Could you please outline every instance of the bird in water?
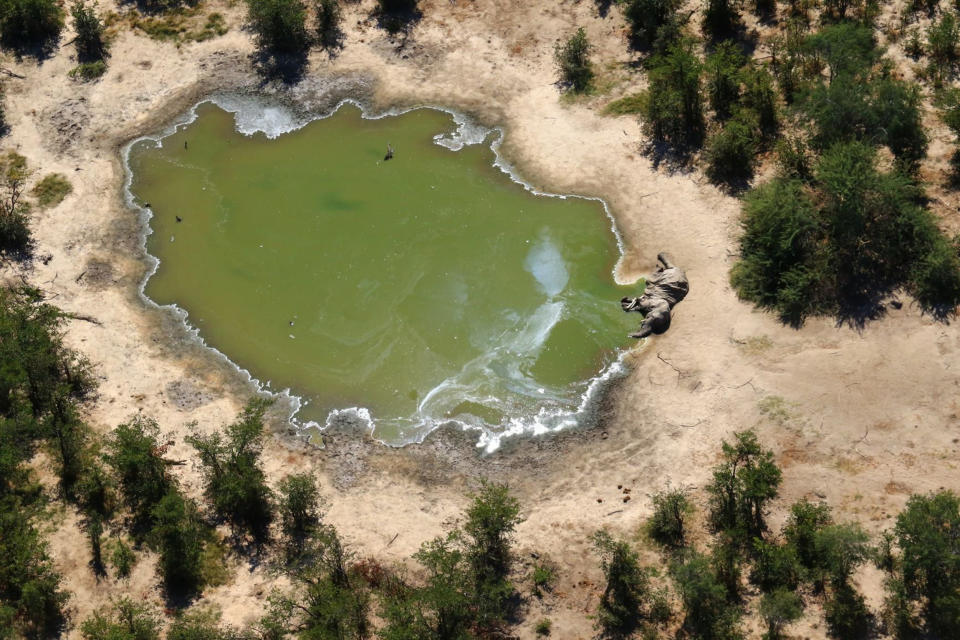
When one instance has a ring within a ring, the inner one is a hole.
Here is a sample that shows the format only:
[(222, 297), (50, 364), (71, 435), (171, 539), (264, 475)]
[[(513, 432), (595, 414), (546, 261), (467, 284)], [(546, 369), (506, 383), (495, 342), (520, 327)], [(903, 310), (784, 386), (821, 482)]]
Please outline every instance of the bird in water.
[(187, 150), (188, 148), (188, 143), (185, 139), (184, 144), (184, 149)]
[(178, 223), (182, 222), (182, 219), (179, 215), (175, 216), (176, 222)]
[(394, 151), (390, 143), (387, 143), (387, 152), (384, 158), (384, 161), (387, 161), (393, 158), (394, 154)]

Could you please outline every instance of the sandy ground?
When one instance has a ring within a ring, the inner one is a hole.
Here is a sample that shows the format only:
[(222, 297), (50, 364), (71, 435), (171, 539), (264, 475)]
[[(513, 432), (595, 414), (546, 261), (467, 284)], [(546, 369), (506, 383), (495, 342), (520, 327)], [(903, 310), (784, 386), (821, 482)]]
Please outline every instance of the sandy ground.
[[(314, 102), (356, 93), (374, 105), (444, 104), (506, 129), (504, 153), (526, 178), (542, 189), (601, 196), (610, 204), (627, 244), (626, 269), (633, 276), (652, 268), (657, 251), (666, 250), (687, 270), (692, 292), (676, 310), (672, 328), (633, 354), (634, 372), (611, 393), (598, 429), (514, 444), (487, 458), (450, 433), (395, 452), (350, 435), (334, 435), (324, 450), (311, 449), (284, 435), (281, 421), (264, 454), (269, 477), (309, 469), (318, 476), (330, 505), (326, 520), (336, 525), (358, 555), (398, 563), (455, 521), (466, 502), (464, 493), (481, 475), (509, 482), (522, 502), (526, 518), (516, 536), (525, 567), (534, 551), (558, 564), (560, 580), (554, 593), (541, 601), (529, 597), (520, 637), (533, 637), (533, 624), (544, 615), (553, 619), (556, 638), (590, 638), (600, 576), (587, 536), (601, 526), (631, 537), (649, 511), (648, 494), (667, 485), (701, 487), (717, 457), (720, 441), (739, 428), (756, 427), (785, 470), (782, 498), (771, 519), (779, 525), (785, 505), (800, 497), (827, 498), (842, 519), (859, 519), (873, 532), (888, 527), (910, 493), (959, 485), (958, 332), (925, 316), (909, 301), (861, 331), (814, 319), (798, 332), (738, 301), (726, 278), (736, 250), (738, 202), (709, 186), (700, 174), (657, 170), (645, 154), (637, 120), (599, 116), (603, 104), (639, 86), (617, 9), (600, 18), (592, 2), (424, 1), (424, 17), (404, 43), (390, 39), (368, 19), (372, 1), (345, 5), (346, 46), (334, 58), (317, 51), (295, 95)], [(190, 456), (182, 438), (191, 427), (211, 431), (231, 421), (251, 388), (221, 359), (198, 347), (171, 313), (145, 305), (136, 291), (145, 269), (139, 238), (140, 222), (121, 200), (123, 170), (117, 149), (134, 136), (155, 130), (211, 90), (256, 87), (260, 81), (251, 67), (252, 42), (239, 8), (210, 5), (226, 14), (231, 31), (223, 37), (179, 47), (121, 29), (112, 46), (108, 73), (95, 84), (69, 80), (73, 48), (67, 45), (43, 62), (7, 59), (4, 67), (25, 77), (4, 79), (11, 132), (0, 144), (24, 153), (39, 177), (55, 170), (70, 176), (75, 191), (58, 207), (38, 213), (34, 225), (40, 253), (53, 256), (25, 274), (65, 310), (92, 315), (101, 323), (70, 322), (67, 340), (96, 362), (101, 394), (89, 410), (89, 422), (104, 433), (139, 410), (158, 419), (177, 459)], [(57, 563), (65, 575), (75, 622), (124, 593), (160, 602), (151, 560), (142, 561), (129, 581), (95, 580), (74, 513), (66, 513), (50, 536)], [(561, 98), (552, 61), (554, 42), (584, 25), (595, 48), (603, 94), (576, 100)], [(240, 624), (260, 613), (274, 579), (266, 570), (239, 562), (230, 583), (207, 591), (203, 600), (222, 608), (225, 621)], [(879, 575), (866, 570), (860, 578), (873, 604), (879, 604)], [(803, 637), (823, 637), (823, 625), (814, 618), (794, 628)], [(946, 138), (933, 145), (931, 167), (945, 166)], [(200, 490), (195, 468), (179, 467), (187, 490)], [(956, 217), (956, 202), (940, 202), (942, 210)], [(624, 504), (618, 484), (632, 489), (632, 500)]]

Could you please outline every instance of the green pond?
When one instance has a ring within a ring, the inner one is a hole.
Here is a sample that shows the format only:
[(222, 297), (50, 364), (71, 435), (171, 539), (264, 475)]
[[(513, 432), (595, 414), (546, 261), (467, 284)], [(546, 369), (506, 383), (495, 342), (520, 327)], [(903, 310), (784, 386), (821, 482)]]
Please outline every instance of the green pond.
[[(537, 433), (564, 428), (584, 419), (605, 381), (623, 372), (619, 357), (634, 342), (625, 336), (641, 318), (621, 311), (618, 300), (639, 287), (617, 285), (612, 274), (620, 254), (610, 220), (599, 201), (536, 195), (497, 168), (489, 140), (454, 151), (434, 139), (458, 129), (450, 113), (426, 108), (377, 119), (363, 118), (358, 108), (345, 104), (332, 115), (274, 137), (238, 133), (235, 115), (210, 102), (197, 106), (194, 120), (161, 139), (137, 141), (129, 150), (130, 194), (152, 212), (146, 249), (160, 261), (144, 292), (157, 304), (181, 307), (204, 341), (273, 389), (288, 389), (305, 403), (296, 418), (326, 426), (348, 418), (371, 423), (375, 437), (393, 445), (410, 442), (449, 421), (478, 431), (478, 445), (495, 449), (502, 434)], [(388, 142), (396, 154), (385, 162)]]

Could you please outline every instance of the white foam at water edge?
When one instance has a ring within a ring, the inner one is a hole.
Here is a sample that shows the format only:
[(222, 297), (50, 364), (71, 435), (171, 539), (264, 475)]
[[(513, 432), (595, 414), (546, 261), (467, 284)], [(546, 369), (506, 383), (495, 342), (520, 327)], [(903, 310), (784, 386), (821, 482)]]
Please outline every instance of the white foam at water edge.
[(489, 136), (492, 130), (473, 122), (464, 115), (457, 112), (450, 112), (457, 127), (455, 132), (434, 135), (433, 139), (435, 143), (453, 151), (458, 151), (465, 147), (480, 144)]
[[(351, 408), (337, 409), (330, 411), (326, 418), (325, 424), (321, 429), (327, 429), (336, 425), (339, 419), (346, 417), (351, 418), (363, 424), (364, 428), (372, 432), (374, 428), (374, 421), (369, 410), (362, 407), (349, 407)], [(315, 422), (311, 421), (314, 426), (318, 424)]]
[(548, 297), (554, 297), (564, 290), (569, 280), (569, 275), (563, 256), (552, 240), (545, 232), (539, 242), (529, 251), (524, 265), (526, 270), (532, 274)]

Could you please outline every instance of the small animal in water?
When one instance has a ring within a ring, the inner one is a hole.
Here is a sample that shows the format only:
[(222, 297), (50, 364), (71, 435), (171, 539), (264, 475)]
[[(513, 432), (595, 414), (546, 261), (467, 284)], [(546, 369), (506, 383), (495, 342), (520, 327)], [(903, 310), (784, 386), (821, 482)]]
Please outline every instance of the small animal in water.
[(183, 219), (179, 216), (177, 215), (175, 218), (177, 223), (181, 223)]
[(184, 149), (187, 150), (188, 148), (188, 143), (185, 139), (184, 144)]
[(393, 158), (394, 155), (394, 151), (391, 145), (388, 142), (387, 147), (387, 152), (384, 158), (384, 161), (387, 161)]

